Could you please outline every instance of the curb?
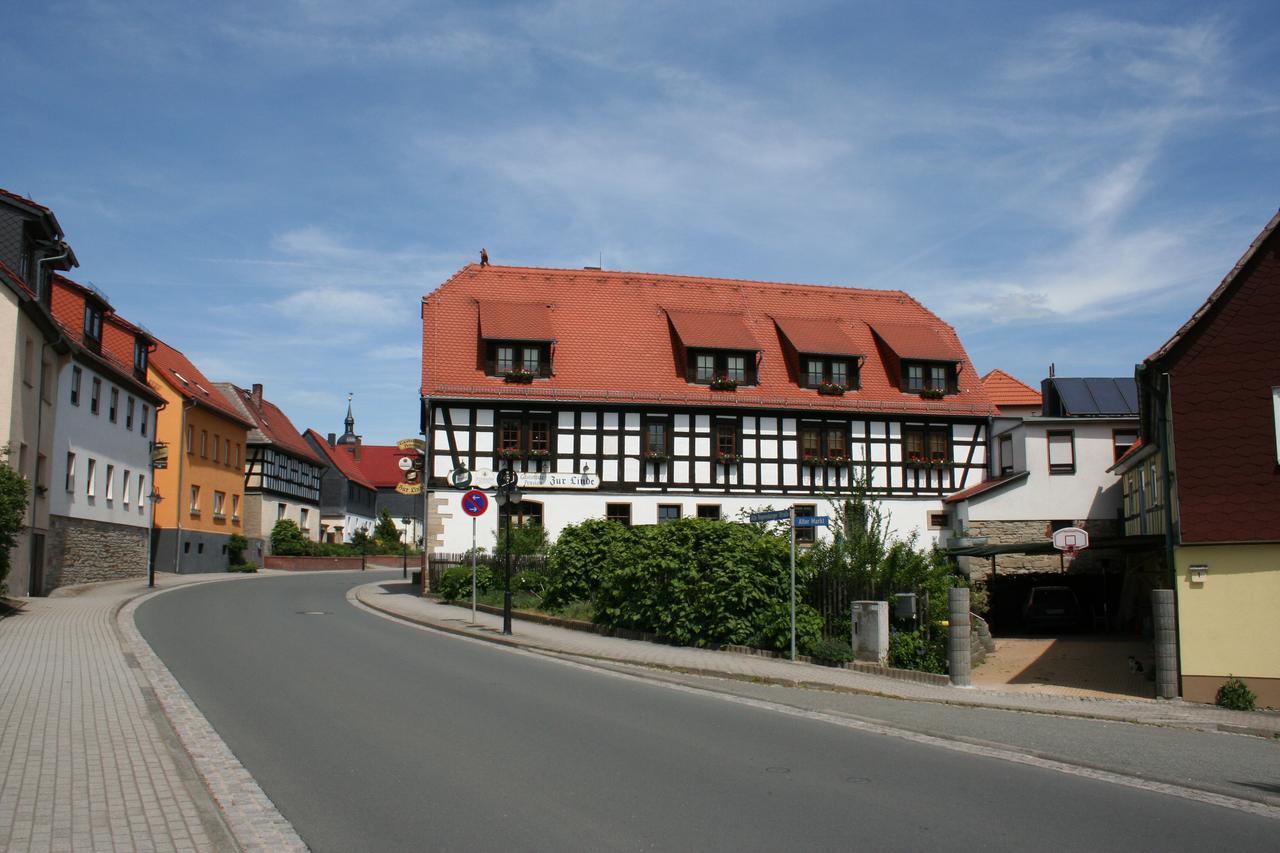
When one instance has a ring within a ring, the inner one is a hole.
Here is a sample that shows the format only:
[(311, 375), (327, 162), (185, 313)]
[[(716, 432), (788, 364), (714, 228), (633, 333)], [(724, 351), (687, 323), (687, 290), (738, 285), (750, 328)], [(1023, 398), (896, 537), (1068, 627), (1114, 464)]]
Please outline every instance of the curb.
[(872, 696), (903, 701), (927, 702), (933, 704), (1115, 722), (1164, 728), (1176, 728), (1254, 736), (1269, 740), (1277, 738), (1280, 734), (1264, 728), (1208, 721), (1200, 722), (1189, 720), (1147, 720), (1119, 715), (1071, 709), (1045, 709), (1008, 704), (965, 701), (963, 692), (952, 698), (907, 697), (887, 692), (807, 680), (800, 678), (790, 679), (773, 676), (748, 676), (712, 669), (673, 666), (622, 660), (605, 656), (563, 651), (481, 630), (467, 630), (400, 613), (386, 608), (360, 595), (361, 590), (379, 585), (375, 582), (351, 588), (347, 596), (387, 616), (441, 632), (554, 656), (680, 673), (779, 686)]
[(124, 601), (117, 607), (115, 615), (123, 652), (134, 656), (166, 719), (188, 756), (208, 794), (219, 809), (230, 833), (242, 851), (307, 851), (307, 847), (292, 826), (235, 756), (138, 630), (133, 617), (136, 610), (143, 603), (159, 595), (212, 582), (261, 578), (272, 575), (253, 574), (226, 576), (216, 575), (209, 580), (145, 591)]

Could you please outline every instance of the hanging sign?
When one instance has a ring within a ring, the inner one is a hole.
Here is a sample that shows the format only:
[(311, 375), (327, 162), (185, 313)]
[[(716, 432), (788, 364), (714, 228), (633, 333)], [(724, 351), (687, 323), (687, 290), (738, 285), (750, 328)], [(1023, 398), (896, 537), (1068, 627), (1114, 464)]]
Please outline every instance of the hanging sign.
[(412, 438), (399, 440), (397, 443), (397, 448), (402, 451), (416, 451), (420, 453), (425, 449), (425, 443), (422, 439)]

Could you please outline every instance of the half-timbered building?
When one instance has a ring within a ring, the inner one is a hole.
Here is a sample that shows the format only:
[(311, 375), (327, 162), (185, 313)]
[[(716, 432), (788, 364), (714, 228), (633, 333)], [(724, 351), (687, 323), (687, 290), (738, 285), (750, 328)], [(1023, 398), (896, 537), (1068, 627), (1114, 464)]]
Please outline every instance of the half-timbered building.
[(256, 383), (248, 390), (229, 383), (214, 383), (217, 388), (238, 412), (255, 425), (248, 432), (244, 471), (244, 535), (250, 542), (249, 559), (256, 559), (269, 552), (271, 532), (277, 522), (286, 519), (296, 522), (307, 538), (319, 539), (321, 534), (320, 505), (321, 478), (325, 465), (303, 438), (283, 411), (263, 396), (263, 385)]
[[(422, 421), (428, 456), (430, 548), (459, 552), (470, 545), (470, 527), (460, 509), (461, 490), (450, 488), (449, 472), (465, 467), (478, 487), (491, 484), (495, 469), (517, 470), (525, 498), (515, 510), (516, 523), (540, 523), (553, 537), (567, 524), (599, 516), (638, 526), (686, 516), (727, 519), (763, 506), (821, 514), (863, 476), (900, 533), (917, 529), (927, 540), (946, 495), (985, 479), (991, 405), (954, 329), (904, 292), (634, 273), (469, 265), (423, 299)], [(491, 541), (498, 517), (492, 512), (481, 520)]]

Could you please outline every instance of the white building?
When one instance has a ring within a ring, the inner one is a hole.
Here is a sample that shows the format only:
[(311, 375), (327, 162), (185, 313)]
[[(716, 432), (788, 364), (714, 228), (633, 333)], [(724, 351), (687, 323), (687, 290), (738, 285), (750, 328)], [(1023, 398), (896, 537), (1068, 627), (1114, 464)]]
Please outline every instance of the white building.
[(141, 576), (147, 571), (152, 482), (151, 455), (157, 409), (164, 399), (146, 383), (147, 356), (154, 343), (146, 332), (117, 316), (100, 293), (57, 275), (51, 281), (53, 314), (71, 348), (71, 358), (61, 365), (57, 378), (57, 413), (51, 455), (49, 561), (46, 588), (78, 583)]
[[(423, 299), (423, 421), (429, 460), (429, 548), (461, 552), (470, 546), (471, 525), (447, 476), (457, 468), (475, 472), (477, 486), (491, 486), (495, 469), (509, 467), (520, 473), (525, 497), (513, 516), (515, 523), (540, 523), (553, 539), (568, 523), (606, 517), (637, 526), (685, 516), (728, 518), (766, 506), (826, 515), (830, 500), (851, 492), (855, 476), (864, 472), (899, 536), (918, 530), (925, 545), (948, 526), (943, 497), (985, 479), (991, 405), (954, 330), (903, 292), (645, 274), (470, 265)], [(480, 545), (492, 545), (499, 517), (493, 509), (480, 519)]]

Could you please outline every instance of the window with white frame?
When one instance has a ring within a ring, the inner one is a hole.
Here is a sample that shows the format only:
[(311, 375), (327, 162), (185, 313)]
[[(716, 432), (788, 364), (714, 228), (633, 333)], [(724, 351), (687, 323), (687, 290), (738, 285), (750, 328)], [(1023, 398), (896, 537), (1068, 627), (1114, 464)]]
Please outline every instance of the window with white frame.
[(119, 406), (119, 390), (113, 387), (110, 392), (110, 398), (108, 414), (110, 422), (115, 423), (117, 422)]
[(998, 454), (999, 473), (1004, 474), (1011, 473), (1014, 469), (1013, 437), (1007, 434), (999, 437)]
[(122, 493), (121, 498), (122, 506), (127, 508), (130, 502), (130, 498), (131, 470), (124, 469), (121, 481), (122, 485)]
[(239, 519), (239, 512), (240, 496), (237, 494), (232, 494), (232, 520), (234, 521)]
[(107, 464), (105, 474), (105, 497), (108, 502), (114, 500), (114, 480), (115, 466), (111, 464)]
[(1048, 465), (1050, 474), (1075, 474), (1074, 432), (1070, 430), (1047, 432), (1048, 452)]
[(96, 460), (91, 458), (87, 460), (86, 481), (86, 496), (93, 497), (95, 493)]
[(80, 401), (80, 391), (83, 372), (81, 368), (73, 365), (71, 377), (70, 396), (70, 401), (72, 405), (78, 406)]
[(213, 514), (215, 518), (222, 518), (224, 515), (225, 493), (220, 491), (215, 490), (213, 502)]
[(149, 428), (149, 415), (150, 411), (149, 406), (143, 405), (141, 408), (141, 416), (140, 431), (142, 436), (147, 437)]
[(192, 485), (190, 491), (190, 513), (193, 515), (198, 515), (200, 511), (200, 487), (197, 485)]
[(138, 505), (141, 510), (144, 500), (147, 496), (145, 490), (145, 485), (146, 479), (144, 474), (138, 474), (137, 483)]
[(101, 395), (101, 380), (93, 377), (91, 387), (90, 410), (93, 415), (99, 415)]
[(73, 452), (67, 452), (67, 464), (65, 482), (65, 488), (67, 492), (74, 492), (75, 486), (75, 476), (76, 454)]
[(135, 397), (129, 396), (126, 402), (126, 416), (125, 421), (126, 429), (131, 431), (133, 428), (135, 409)]
[(1113, 430), (1113, 453), (1114, 457), (1113, 461), (1118, 461), (1132, 446), (1136, 442), (1138, 435), (1136, 430), (1131, 429), (1127, 430)]

